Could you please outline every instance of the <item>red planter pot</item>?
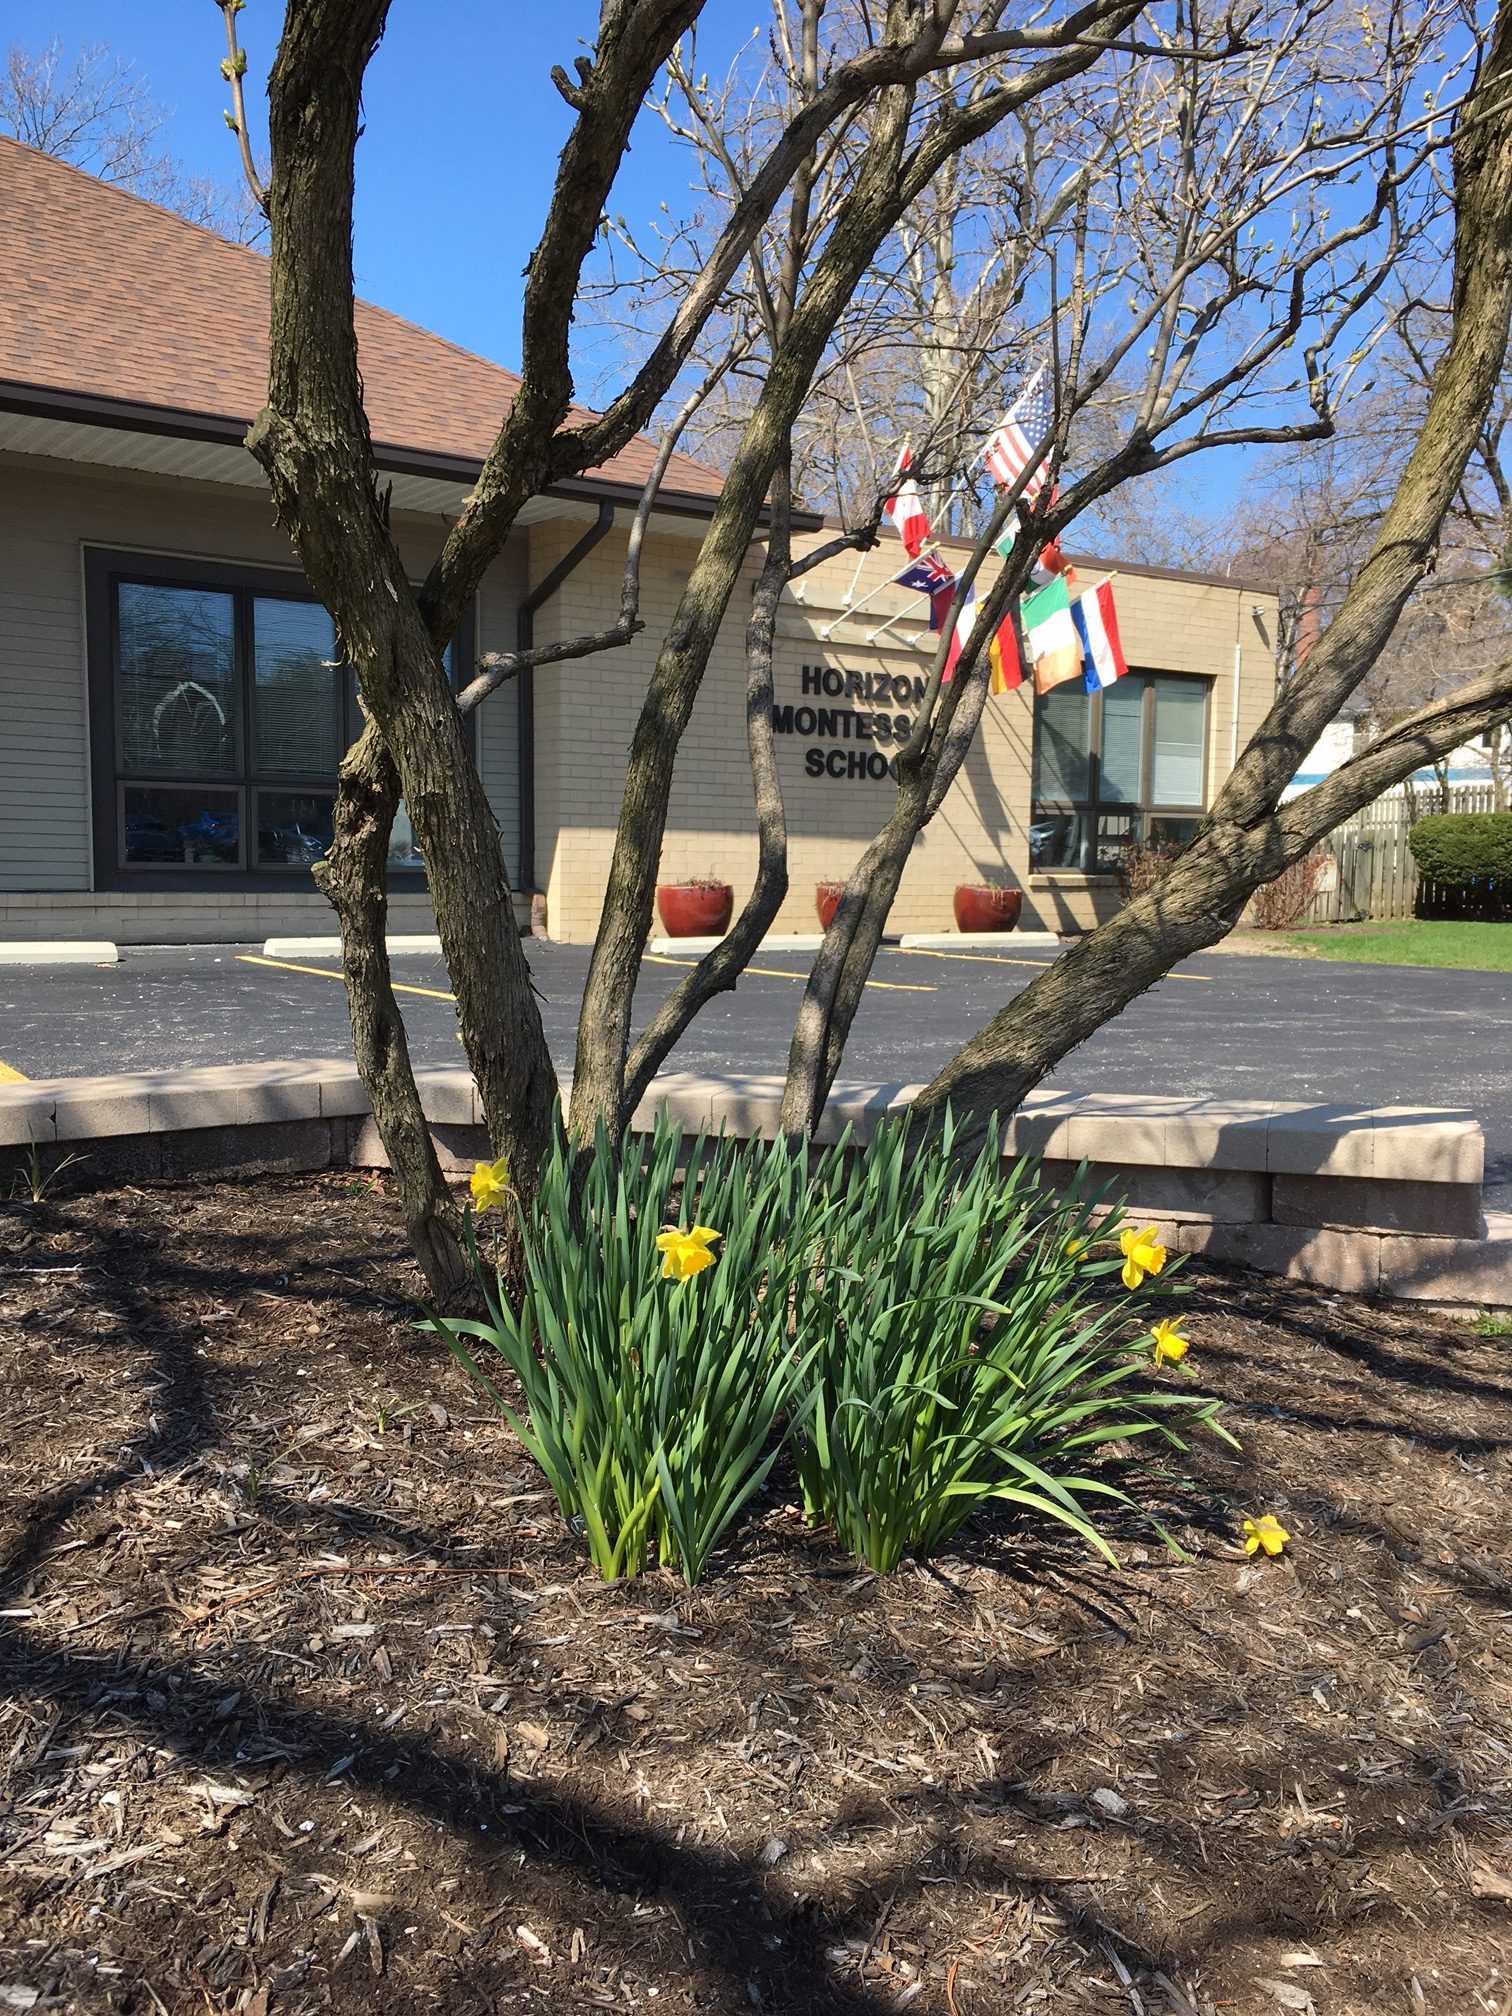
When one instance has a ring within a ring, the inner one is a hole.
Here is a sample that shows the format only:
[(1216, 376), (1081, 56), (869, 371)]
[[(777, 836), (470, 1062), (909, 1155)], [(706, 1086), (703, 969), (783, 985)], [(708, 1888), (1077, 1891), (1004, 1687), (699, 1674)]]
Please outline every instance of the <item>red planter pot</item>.
[(832, 922), (847, 885), (843, 882), (821, 882), (816, 887), (816, 909), (822, 929), (827, 932)]
[(1005, 932), (1014, 929), (1020, 918), (1023, 899), (1023, 891), (984, 885), (960, 885), (955, 889), (953, 903), (954, 916), (958, 929), (964, 933)]
[(712, 883), (658, 885), (657, 906), (666, 934), (672, 938), (721, 937), (728, 930), (733, 910), (733, 889), (731, 885)]

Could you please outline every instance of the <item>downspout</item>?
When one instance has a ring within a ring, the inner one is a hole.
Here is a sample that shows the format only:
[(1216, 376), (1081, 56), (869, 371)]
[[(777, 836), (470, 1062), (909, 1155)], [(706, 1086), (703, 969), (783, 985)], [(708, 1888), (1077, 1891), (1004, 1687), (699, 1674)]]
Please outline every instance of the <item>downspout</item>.
[[(533, 928), (536, 915), (535, 796), (534, 669), (522, 669), (516, 681), (519, 809), (519, 840), (516, 875), (518, 889), (530, 898)], [(554, 594), (611, 530), (615, 520), (615, 504), (601, 499), (596, 521), (520, 603), (517, 613), (517, 650), (523, 654), (534, 647), (534, 617), (537, 610)]]

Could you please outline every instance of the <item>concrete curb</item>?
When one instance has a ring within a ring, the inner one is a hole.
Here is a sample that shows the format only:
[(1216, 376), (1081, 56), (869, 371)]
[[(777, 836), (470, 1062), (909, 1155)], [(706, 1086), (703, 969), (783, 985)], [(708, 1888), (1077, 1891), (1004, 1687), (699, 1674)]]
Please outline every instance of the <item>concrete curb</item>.
[(902, 949), (949, 951), (982, 949), (1008, 953), (1016, 946), (1060, 950), (1063, 942), (1057, 933), (1050, 931), (1014, 931), (1008, 932), (975, 933), (955, 932), (905, 934), (897, 941)]
[(0, 964), (72, 965), (77, 964), (114, 965), (119, 963), (119, 949), (115, 943), (108, 941), (66, 941), (33, 940), (0, 942)]
[[(1038, 1154), (1050, 1182), (1069, 1183), (1082, 1165), (1143, 1223), (1157, 1225), (1169, 1247), (1334, 1289), (1464, 1307), (1512, 1308), (1512, 1214), (1481, 1217), (1485, 1141), (1470, 1112), (1422, 1108), (1362, 1109), (1352, 1104), (1041, 1092), (1032, 1093), (1003, 1126), (1004, 1155)], [(242, 1176), (252, 1171), (383, 1165), (386, 1159), (351, 1061), (331, 1059), (0, 1084), (0, 1151), (35, 1149), (46, 1168), (74, 1157), (88, 1183)], [(770, 1074), (666, 1074), (655, 1081), (632, 1123), (646, 1130), (665, 1109), (691, 1134), (706, 1129), (774, 1137), (783, 1081)], [(467, 1070), (458, 1068), (416, 1073), (443, 1166), (460, 1172), (489, 1150), (478, 1095)], [(882, 1117), (905, 1110), (921, 1088), (914, 1084), (838, 1083), (815, 1138), (832, 1142), (847, 1125), (864, 1141)]]
[[(661, 956), (684, 954), (700, 956), (723, 942), (722, 938), (710, 936), (675, 938), (662, 936), (650, 939), (647, 945), (648, 952)], [(821, 933), (787, 934), (769, 936), (761, 941), (755, 956), (763, 954), (816, 951), (824, 941)]]
[[(317, 937), (288, 937), (267, 939), (262, 946), (262, 956), (267, 958), (340, 957), (342, 944), (338, 935)], [(439, 937), (435, 935), (420, 934), (390, 936), (385, 940), (389, 956), (415, 955), (440, 955), (441, 949)]]

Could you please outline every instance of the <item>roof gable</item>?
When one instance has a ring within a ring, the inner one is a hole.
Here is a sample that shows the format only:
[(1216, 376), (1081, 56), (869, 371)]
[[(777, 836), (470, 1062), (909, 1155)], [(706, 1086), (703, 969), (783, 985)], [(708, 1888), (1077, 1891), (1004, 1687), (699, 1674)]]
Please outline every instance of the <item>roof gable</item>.
[[(8, 300), (0, 324), (0, 381), (55, 394), (248, 424), (266, 402), (269, 304), (268, 258), (9, 137), (0, 136), (0, 215), (5, 216)], [(375, 447), (481, 465), (520, 384), (517, 375), (375, 305), (357, 302), (356, 322), (366, 404)], [(721, 487), (720, 473), (683, 455), (673, 456), (663, 493), (713, 501)], [(587, 476), (639, 488), (651, 471), (655, 450), (638, 436), (619, 455)]]

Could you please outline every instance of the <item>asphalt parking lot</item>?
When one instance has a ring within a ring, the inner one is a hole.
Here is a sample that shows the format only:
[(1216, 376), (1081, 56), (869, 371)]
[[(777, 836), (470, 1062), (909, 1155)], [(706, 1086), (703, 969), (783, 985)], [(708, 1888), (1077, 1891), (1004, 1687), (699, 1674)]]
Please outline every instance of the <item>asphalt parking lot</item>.
[[(1487, 1137), (1489, 1203), (1512, 1209), (1512, 980), (1505, 974), (1411, 969), (1216, 953), (1187, 963), (1064, 1060), (1049, 1084), (1079, 1090), (1171, 1092), (1192, 1096), (1272, 1096), (1469, 1107), (1480, 1117)], [(344, 995), (335, 960), (266, 961), (257, 947), (123, 948), (119, 967), (0, 968), (0, 1074), (35, 1078), (345, 1054), (349, 1048)], [(1052, 956), (1009, 943), (1001, 953), (882, 950), (848, 1049), (847, 1075), (869, 1080), (924, 1080)], [(762, 953), (737, 990), (709, 1006), (670, 1061), (669, 1069), (782, 1071), (809, 954)], [(454, 1065), (460, 1056), (445, 968), (437, 958), (405, 957), (394, 966), (417, 1063)], [(569, 1067), (588, 948), (532, 941), (527, 948), (553, 1055)], [(687, 962), (648, 955), (636, 1001), (642, 1017), (676, 984)]]

